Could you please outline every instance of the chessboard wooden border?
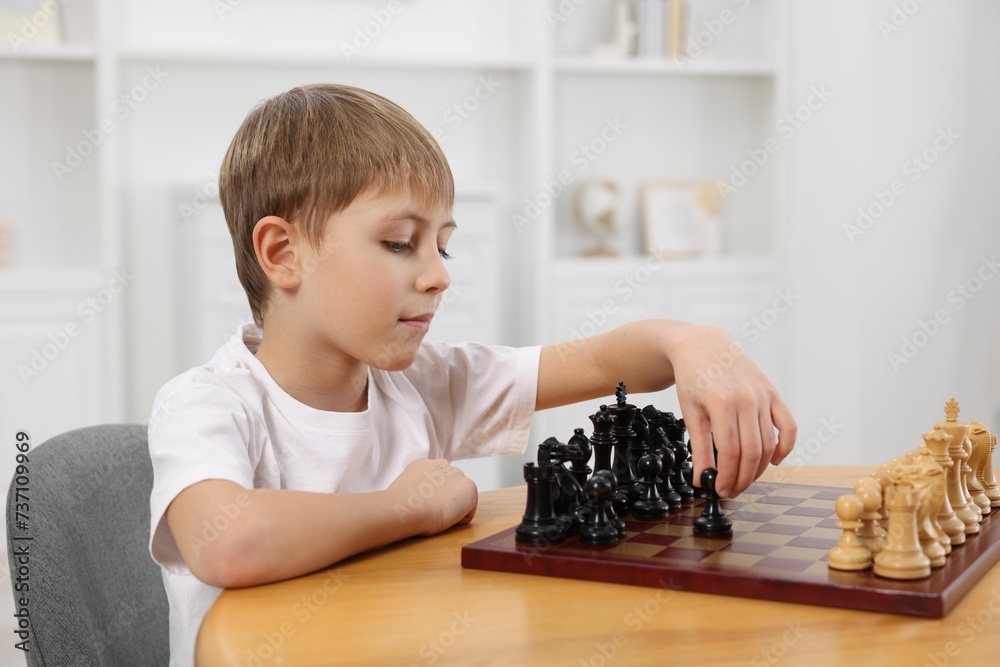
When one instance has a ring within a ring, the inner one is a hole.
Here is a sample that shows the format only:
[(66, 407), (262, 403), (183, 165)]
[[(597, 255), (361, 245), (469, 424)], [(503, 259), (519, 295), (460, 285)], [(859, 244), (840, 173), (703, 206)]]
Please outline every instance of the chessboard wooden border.
[[(967, 536), (966, 544), (954, 547), (945, 566), (933, 570), (930, 577), (918, 580), (900, 581), (875, 576), (871, 568), (858, 572), (828, 570), (826, 580), (816, 576), (790, 571), (779, 573), (754, 571), (752, 567), (742, 570), (697, 562), (665, 561), (650, 558), (603, 554), (607, 549), (585, 547), (575, 538), (549, 546), (529, 546), (518, 543), (513, 539), (514, 526), (462, 548), (462, 567), (631, 585), (663, 587), (667, 581), (677, 590), (936, 618), (946, 616), (1000, 559), (1000, 509), (994, 509), (980, 525), (980, 534)], [(768, 487), (806, 488), (838, 494), (853, 492), (846, 488), (811, 485), (768, 483)], [(561, 553), (560, 547), (573, 546), (576, 553)], [(832, 500), (829, 514), (835, 518)]]

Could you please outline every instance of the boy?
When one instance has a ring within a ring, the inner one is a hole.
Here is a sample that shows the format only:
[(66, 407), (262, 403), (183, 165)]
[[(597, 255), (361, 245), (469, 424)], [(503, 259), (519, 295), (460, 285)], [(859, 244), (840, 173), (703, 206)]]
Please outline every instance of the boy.
[[(727, 375), (705, 388), (695, 386), (698, 370), (734, 348), (730, 337), (719, 330), (669, 321), (637, 322), (582, 342), (542, 348), (513, 348), (421, 342), (450, 279), (443, 263), (455, 223), (451, 217), (454, 187), (448, 162), (429, 133), (401, 108), (373, 93), (344, 86), (315, 85), (297, 88), (263, 102), (250, 112), (227, 151), (220, 174), (220, 196), (236, 252), (237, 270), (255, 317), (206, 364), (169, 381), (158, 393), (150, 419), (149, 438), (155, 478), (151, 501), (151, 554), (161, 566), (170, 604), (171, 665), (191, 665), (199, 624), (221, 589), (276, 581), (323, 568), (348, 556), (414, 535), (431, 535), (474, 518), (478, 490), (448, 459), (523, 451), (533, 411), (605, 396), (621, 379), (635, 392), (655, 391), (675, 384), (693, 445), (696, 475), (708, 465), (712, 441), (718, 449), (719, 492), (737, 495), (768, 466), (786, 457), (794, 443), (796, 424), (771, 384), (751, 362), (737, 353)], [(407, 504), (410, 492), (430, 480), (435, 490), (418, 509)]]

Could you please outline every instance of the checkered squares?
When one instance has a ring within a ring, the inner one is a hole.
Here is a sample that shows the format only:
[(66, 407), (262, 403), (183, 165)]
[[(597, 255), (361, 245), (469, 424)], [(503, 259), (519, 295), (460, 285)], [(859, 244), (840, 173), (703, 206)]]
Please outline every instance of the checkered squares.
[(827, 521), (836, 521), (833, 508), (835, 499), (846, 490), (783, 484), (755, 483), (737, 499), (721, 501), (723, 510), (733, 521), (732, 537), (713, 538), (694, 536), (692, 525), (703, 509), (703, 501), (699, 499), (659, 522), (642, 522), (626, 516), (626, 537), (612, 548), (596, 548), (582, 545), (575, 537), (552, 548), (561, 555), (641, 562), (665, 566), (703, 564), (719, 570), (744, 570), (751, 568), (759, 572), (767, 571), (779, 577), (789, 572), (827, 577), (826, 554), (840, 536), (840, 531)]

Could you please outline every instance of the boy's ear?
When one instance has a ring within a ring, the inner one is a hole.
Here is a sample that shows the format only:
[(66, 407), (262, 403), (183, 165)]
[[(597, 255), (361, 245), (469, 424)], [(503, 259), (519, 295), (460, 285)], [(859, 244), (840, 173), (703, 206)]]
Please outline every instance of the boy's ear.
[(257, 260), (268, 279), (276, 286), (283, 289), (293, 289), (299, 286), (300, 280), (298, 265), (297, 248), (295, 243), (296, 231), (291, 224), (282, 218), (275, 216), (266, 216), (257, 222), (253, 231), (253, 241)]

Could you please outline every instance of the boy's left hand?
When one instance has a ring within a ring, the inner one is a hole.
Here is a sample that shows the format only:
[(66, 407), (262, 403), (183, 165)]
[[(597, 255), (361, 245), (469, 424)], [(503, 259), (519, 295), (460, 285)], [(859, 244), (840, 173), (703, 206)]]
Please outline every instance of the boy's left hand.
[(770, 463), (777, 464), (789, 454), (795, 442), (797, 427), (794, 419), (770, 381), (723, 329), (667, 320), (645, 320), (627, 324), (590, 338), (541, 348), (536, 411), (604, 396), (620, 381), (624, 381), (630, 393), (656, 392), (675, 384), (681, 410), (691, 441), (696, 485), (704, 468), (713, 466), (712, 444), (718, 449), (716, 487), (721, 496), (734, 497), (746, 489)]
[(712, 445), (716, 447), (718, 475), (716, 487), (721, 497), (734, 497), (745, 490), (770, 464), (778, 464), (789, 454), (795, 443), (797, 428), (794, 418), (772, 384), (759, 368), (751, 362), (727, 333), (712, 327), (691, 327), (670, 332), (675, 353), (670, 355), (680, 407), (691, 441), (695, 483), (700, 485), (700, 472), (712, 465)]

